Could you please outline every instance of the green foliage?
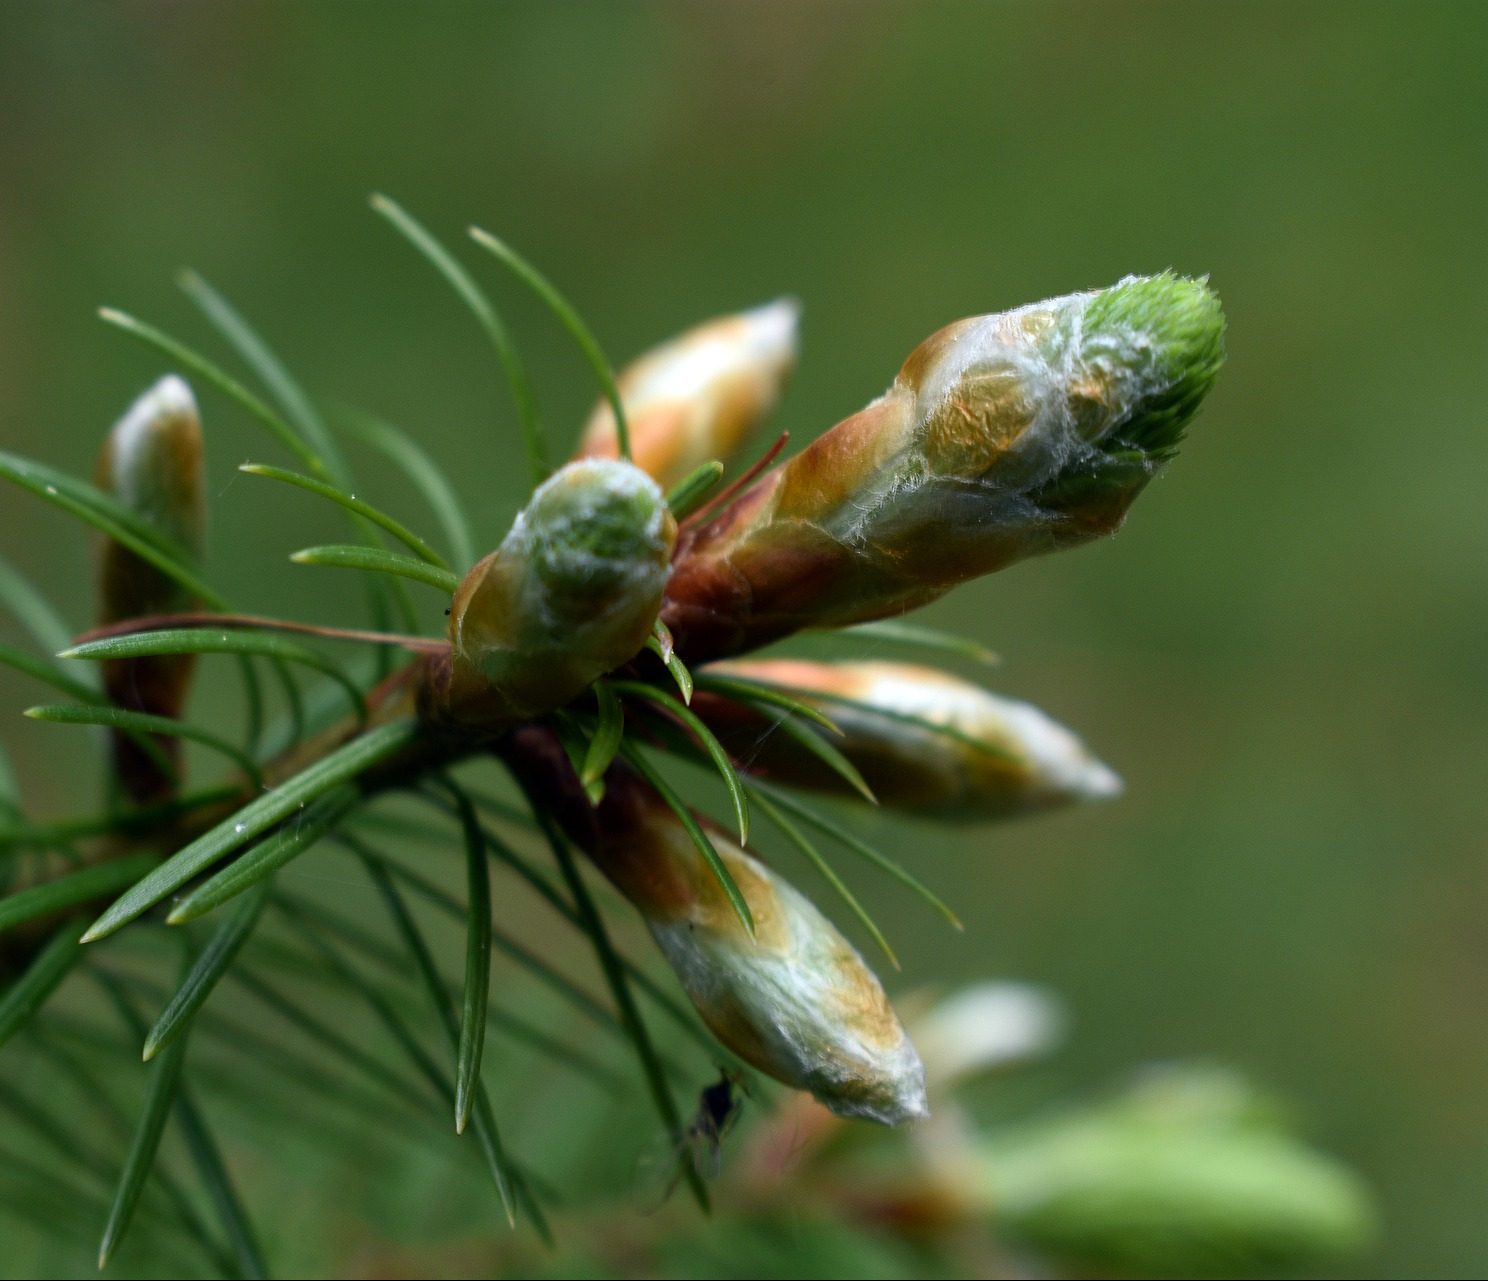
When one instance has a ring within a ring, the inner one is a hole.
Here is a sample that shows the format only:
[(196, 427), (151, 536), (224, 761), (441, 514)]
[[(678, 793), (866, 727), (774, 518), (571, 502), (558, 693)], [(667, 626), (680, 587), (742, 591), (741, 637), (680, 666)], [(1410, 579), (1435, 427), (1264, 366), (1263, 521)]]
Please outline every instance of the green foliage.
[(409, 746), (418, 734), (416, 722), (402, 721), (374, 729), (331, 752), (284, 783), (238, 808), (234, 813), (172, 855), (113, 903), (85, 933), (85, 941), (106, 937), (160, 901), (221, 858), (266, 831), (320, 797)]

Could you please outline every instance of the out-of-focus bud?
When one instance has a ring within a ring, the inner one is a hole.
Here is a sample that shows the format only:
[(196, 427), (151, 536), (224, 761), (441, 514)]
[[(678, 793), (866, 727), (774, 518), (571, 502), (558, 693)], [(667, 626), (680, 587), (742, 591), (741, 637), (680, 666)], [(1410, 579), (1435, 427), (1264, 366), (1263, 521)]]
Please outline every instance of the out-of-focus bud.
[(741, 652), (802, 628), (844, 625), (899, 613), (931, 601), (957, 584), (1038, 553), (1073, 546), (1118, 528), (1132, 500), (1169, 459), (1222, 364), (1224, 322), (1218, 301), (1205, 282), (1165, 275), (1128, 278), (1104, 291), (1070, 295), (1005, 313), (961, 320), (932, 335), (908, 357), (890, 391), (766, 476), (710, 524), (691, 535), (682, 550), (663, 614), (689, 662)]
[[(832, 741), (857, 768), (881, 803), (941, 820), (976, 821), (1005, 818), (1120, 794), (1122, 781), (1071, 732), (1029, 704), (997, 696), (979, 686), (929, 667), (889, 662), (828, 663), (793, 660), (758, 660), (714, 664), (707, 669), (782, 688), (827, 715), (843, 732)], [(699, 694), (694, 705), (749, 771), (794, 786), (851, 795), (841, 778), (791, 738), (769, 732), (769, 722), (760, 714), (721, 696)]]
[[(178, 376), (167, 375), (139, 397), (111, 431), (100, 454), (97, 469), (98, 486), (151, 525), (192, 560), (201, 558), (205, 523), (203, 434), (195, 401), (189, 386)], [(198, 603), (171, 578), (110, 538), (101, 544), (99, 563), (98, 623), (106, 625), (149, 615), (189, 610)], [(180, 715), (195, 661), (190, 654), (110, 661), (103, 666), (104, 686), (113, 703), (125, 708), (173, 717)], [(129, 795), (140, 803), (169, 793), (172, 781), (155, 760), (128, 736), (113, 735), (116, 772)], [(179, 740), (157, 737), (156, 743), (167, 762), (179, 761)]]
[(586, 460), (567, 464), (537, 489), (498, 549), (477, 563), (461, 582), (454, 597), (449, 626), (452, 653), (448, 665), (430, 678), (431, 713), (461, 723), (497, 728), (542, 714), (569, 702), (598, 677), (634, 657), (649, 637), (667, 579), (677, 530), (657, 483), (638, 468), (620, 461)]
[[(715, 459), (727, 461), (775, 407), (794, 364), (799, 307), (793, 300), (783, 299), (757, 308), (709, 321), (646, 353), (620, 373), (618, 384), (629, 427), (633, 461), (668, 489), (697, 467)], [(618, 449), (613, 410), (602, 401), (588, 419), (578, 450), (579, 456), (617, 457)]]
[(1150, 1277), (1215, 1277), (1278, 1274), (1363, 1247), (1373, 1231), (1369, 1198), (1357, 1178), (1342, 1166), (1301, 1144), (1256, 1109), (1214, 1106), (1205, 1089), (1190, 1090), (1180, 1073), (1177, 1080), (1151, 1082), (1115, 1102), (983, 1141), (981, 1198), (999, 1233), (1073, 1266), (1107, 1275)]
[(948, 1090), (971, 1076), (1043, 1056), (1063, 1038), (1065, 1018), (1061, 1007), (1049, 992), (1028, 984), (1012, 982), (983, 982), (967, 987), (944, 998), (910, 1021), (931, 1090)]
[(927, 1112), (923, 1068), (879, 982), (855, 950), (805, 896), (719, 830), (709, 829), (711, 841), (747, 902), (756, 927), (751, 939), (715, 876), (664, 799), (627, 767), (616, 763), (607, 774), (603, 801), (592, 809), (552, 734), (527, 726), (503, 742), (503, 756), (534, 802), (559, 819), (575, 842), (637, 909), (706, 1025), (725, 1046), (759, 1070), (796, 1089), (808, 1091), (835, 1113), (892, 1124), (923, 1117)]

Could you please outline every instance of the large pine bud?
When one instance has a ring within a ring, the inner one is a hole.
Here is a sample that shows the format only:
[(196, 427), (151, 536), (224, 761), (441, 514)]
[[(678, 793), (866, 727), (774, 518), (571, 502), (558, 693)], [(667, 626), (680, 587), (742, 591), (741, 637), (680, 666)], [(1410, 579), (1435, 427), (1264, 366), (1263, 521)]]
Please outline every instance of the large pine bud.
[(683, 656), (690, 661), (739, 653), (803, 628), (840, 626), (903, 612), (933, 600), (955, 585), (1035, 554), (1073, 546), (1117, 529), (1133, 499), (1169, 459), (1223, 362), (1223, 315), (1206, 283), (1165, 275), (1127, 279), (1105, 291), (1075, 294), (1003, 313), (958, 321), (926, 339), (907, 359), (889, 391), (771, 472), (682, 546), (664, 614)]

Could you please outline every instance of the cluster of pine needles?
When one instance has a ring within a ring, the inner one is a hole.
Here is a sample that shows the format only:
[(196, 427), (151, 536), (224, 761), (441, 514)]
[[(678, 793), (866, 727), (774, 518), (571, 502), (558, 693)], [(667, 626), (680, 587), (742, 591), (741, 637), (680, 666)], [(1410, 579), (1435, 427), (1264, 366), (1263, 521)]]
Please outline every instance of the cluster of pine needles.
[[(505, 1148), (480, 1070), (489, 1017), (510, 1034), (573, 1065), (583, 1054), (513, 1014), (490, 1015), (490, 958), (495, 951), (632, 1044), (662, 1128), (683, 1139), (688, 1121), (642, 1010), (648, 1005), (717, 1061), (740, 1066), (669, 991), (617, 951), (568, 841), (548, 814), (524, 811), (440, 768), (420, 776), (380, 778), (375, 771), (419, 733), (411, 719), (363, 730), (267, 788), (263, 775), (348, 711), (366, 723), (368, 691), (391, 672), (395, 654), (436, 652), (445, 642), (422, 634), (411, 590), (430, 586), (448, 597), (480, 546), (452, 485), (413, 437), (375, 416), (346, 408), (336, 417), (348, 436), (391, 462), (418, 491), (440, 526), (433, 542), (357, 494), (350, 463), (321, 410), (246, 319), (203, 278), (184, 273), (181, 288), (264, 388), (264, 396), (186, 343), (129, 314), (106, 307), (100, 318), (244, 412), (294, 459), (295, 468), (246, 463), (242, 473), (296, 487), (342, 510), (350, 540), (295, 552), (293, 562), (366, 571), (371, 627), (361, 631), (245, 615), (210, 581), (192, 554), (101, 488), (33, 460), (0, 453), (0, 475), (140, 558), (202, 607), (167, 621), (105, 628), (79, 642), (40, 591), (0, 563), (0, 596), (37, 649), (0, 644), (0, 662), (63, 696), (26, 712), (36, 720), (126, 734), (165, 771), (177, 768), (158, 746), (163, 735), (196, 743), (222, 757), (226, 780), (135, 806), (116, 791), (100, 811), (41, 823), (26, 818), (13, 774), (0, 755), (0, 884), (22, 886), (0, 899), (0, 938), (9, 979), (0, 998), (0, 1046), (19, 1041), (95, 1103), (105, 1125), (130, 1134), (123, 1166), (111, 1175), (78, 1136), (79, 1124), (3, 1074), (0, 1105), (80, 1178), (77, 1183), (17, 1151), (0, 1152), (8, 1207), (55, 1231), (61, 1206), (101, 1220), (100, 1267), (121, 1247), (152, 1177), (163, 1196), (154, 1214), (165, 1248), (234, 1275), (266, 1275), (255, 1233), (185, 1064), (190, 1036), (221, 1038), (307, 1087), (348, 1088), (325, 1067), (332, 1061), (372, 1089), (433, 1102), (470, 1124), (504, 1214), (546, 1235), (545, 1190)], [(819, 847), (824, 838), (896, 878), (954, 923), (953, 911), (909, 871), (832, 816), (745, 774), (688, 704), (699, 686), (751, 704), (862, 794), (868, 785), (833, 743), (821, 710), (772, 685), (687, 670), (660, 626), (650, 643), (675, 686), (622, 678), (596, 683), (592, 708), (564, 710), (556, 725), (591, 792), (618, 756), (653, 785), (699, 845), (745, 923), (751, 910), (703, 828), (651, 757), (658, 749), (703, 762), (721, 777), (742, 841), (759, 811), (819, 870), (891, 961), (885, 936)], [(198, 723), (115, 706), (83, 664), (191, 654), (231, 657), (243, 685), (242, 737)], [(498, 311), (465, 267), (402, 207), (380, 196), (372, 206), (445, 280), (485, 332), (510, 387), (535, 483), (552, 471), (551, 453), (530, 381)], [(590, 943), (613, 1003), (613, 1014), (492, 920), (491, 863), (512, 871)], [(385, 909), (401, 952), (350, 920), (275, 881), (274, 875), (323, 841), (334, 841), (359, 863)], [(275, 965), (294, 975), (313, 965), (362, 1001), (406, 1059), (391, 1068), (282, 987)], [(625, 412), (609, 363), (578, 313), (539, 272), (494, 236), (475, 228), (469, 234), (545, 304), (578, 346), (613, 411), (626, 455)], [(452, 823), (465, 852), (468, 892), (464, 902), (375, 845), (377, 832), (448, 841)], [(96, 942), (168, 901), (139, 925), (181, 942), (178, 976), (148, 975)], [(319, 1061), (207, 1006), (221, 982), (230, 979), (325, 1052)], [(150, 1076), (136, 1116), (121, 1110), (100, 1066), (99, 1043), (142, 1046)], [(464, 926), (467, 956), (462, 984), (446, 979), (409, 902), (413, 898)], [(981, 646), (929, 629), (887, 620), (856, 629), (877, 642), (990, 661)], [(438, 1049), (362, 965), (416, 975), (448, 1044)], [(709, 461), (666, 494), (674, 517), (715, 513), (739, 487), (717, 494), (723, 464)], [(157, 1159), (167, 1125), (177, 1126), (209, 1214)], [(288, 934), (246, 965), (238, 957), (267, 913)], [(369, 812), (390, 792), (415, 796), (430, 812), (427, 820)], [(364, 647), (363, 661), (346, 662), (309, 643), (320, 638)], [(524, 831), (552, 852), (557, 879), (521, 847)], [(62, 1013), (54, 994), (73, 981), (86, 1014)], [(167, 929), (223, 908), (210, 934)], [(113, 897), (110, 907), (82, 932), (77, 911)], [(708, 1203), (701, 1176), (686, 1162), (681, 1170), (699, 1204)], [(162, 859), (156, 843), (206, 826)], [(276, 682), (282, 707), (270, 717), (264, 679)], [(114, 1186), (105, 1202), (93, 1188), (108, 1176)]]

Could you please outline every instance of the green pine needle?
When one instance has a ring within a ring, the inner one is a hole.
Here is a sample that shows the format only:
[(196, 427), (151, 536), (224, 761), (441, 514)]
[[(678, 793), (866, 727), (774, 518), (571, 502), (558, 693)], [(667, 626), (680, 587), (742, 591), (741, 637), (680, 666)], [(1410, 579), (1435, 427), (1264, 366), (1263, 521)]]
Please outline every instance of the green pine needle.
[(995, 667), (1001, 664), (1000, 655), (973, 640), (935, 628), (906, 622), (896, 618), (860, 624), (835, 632), (803, 633), (804, 636), (828, 636), (850, 641), (863, 639), (965, 659), (984, 667)]
[[(1012, 752), (993, 743), (973, 737), (953, 726), (929, 720), (925, 717), (878, 704), (871, 704), (833, 691), (799, 690), (794, 692), (849, 709), (866, 718), (876, 718), (896, 721), (910, 726), (922, 733), (948, 739), (982, 754), (998, 758), (1015, 759)], [(770, 689), (776, 693), (790, 695), (790, 686), (759, 683), (756, 688), (760, 690)]]
[(12, 614), (35, 643), (46, 653), (53, 653), (69, 644), (73, 633), (47, 600), (29, 581), (4, 560), (0, 558), (0, 604)]
[(702, 719), (676, 699), (656, 687), (633, 681), (618, 681), (613, 684), (618, 692), (640, 698), (663, 709), (685, 725), (697, 739), (724, 783), (735, 811), (741, 845), (747, 844), (749, 837), (749, 809), (744, 787), (728, 753)]
[[(77, 723), (101, 724), (114, 720), (112, 707), (102, 693), (90, 686), (55, 671), (50, 664), (34, 656), (0, 643), (0, 664), (24, 673), (81, 701), (76, 706)], [(158, 768), (166, 779), (177, 782), (177, 770), (171, 759), (139, 724), (128, 724), (132, 714), (124, 713), (115, 726), (130, 738)], [(27, 715), (40, 710), (58, 710), (33, 708)], [(145, 720), (164, 719), (145, 716)], [(64, 715), (73, 713), (70, 706)]]
[(285, 419), (218, 366), (172, 337), (126, 313), (110, 308), (101, 308), (98, 313), (100, 319), (167, 357), (173, 363), (187, 370), (212, 386), (238, 405), (267, 430), (310, 471), (330, 478), (326, 464)]
[(78, 961), (81, 949), (75, 922), (66, 922), (54, 933), (12, 985), (0, 995), (0, 1047), (4, 1044), (33, 1017)]
[(255, 792), (261, 788), (261, 777), (257, 766), (250, 756), (210, 731), (180, 720), (111, 706), (58, 704), (36, 706), (25, 710), (23, 715), (34, 720), (58, 724), (101, 726), (140, 735), (160, 735), (181, 738), (204, 745), (225, 756), (243, 769)]
[(261, 886), (246, 898), (221, 925), (193, 963), (178, 989), (147, 1035), (141, 1055), (148, 1062), (180, 1037), (255, 929), (267, 900), (268, 886)]
[(190, 558), (182, 550), (167, 542), (159, 532), (93, 486), (12, 454), (0, 452), (0, 475), (89, 525), (146, 561), (189, 593), (216, 609), (228, 609), (226, 600), (199, 577), (191, 567)]
[[(275, 353), (227, 300), (200, 277), (186, 270), (177, 281), (226, 341), (254, 372), (283, 410), (286, 419), (279, 420), (304, 447), (296, 451), (319, 477), (334, 482), (342, 491), (351, 488), (351, 473), (319, 410)], [(391, 593), (407, 628), (412, 628), (414, 612), (401, 584), (392, 584)], [(369, 599), (375, 623), (380, 617), (389, 584), (369, 584)], [(352, 519), (353, 528), (376, 545), (379, 541), (374, 529), (355, 512)]]
[[(873, 806), (878, 804), (877, 798), (856, 767), (837, 747), (812, 726), (798, 723), (794, 718), (788, 716), (776, 721), (777, 728), (813, 755), (846, 782), (855, 791)], [(763, 700), (745, 699), (744, 701), (757, 703), (757, 710), (765, 710), (770, 705)]]
[[(425, 941), (400, 893), (385, 871), (374, 863), (369, 862), (364, 865), (384, 901), (425, 985), (429, 998), (454, 1050), (458, 1052), (460, 1041), (460, 1028), (452, 1002)], [(510, 1226), (515, 1226), (514, 1175), (503, 1149), (488, 1096), (483, 1086), (476, 1082), (474, 1086), (474, 1122), (478, 1140), (487, 1159)]]
[(621, 753), (629, 764), (649, 783), (675, 815), (719, 884), (735, 913), (751, 939), (755, 937), (755, 924), (749, 904), (704, 829), (676, 791), (640, 751), (627, 743), (622, 743)]
[(90, 942), (108, 936), (176, 890), (220, 858), (252, 840), (314, 800), (410, 746), (420, 734), (418, 721), (410, 719), (375, 728), (333, 751), (272, 790), (260, 796), (187, 845), (128, 890), (87, 930), (83, 941)]
[(0, 813), (7, 814), (11, 817), (19, 817), (22, 812), (20, 788), (11, 761), (2, 744), (0, 744)]
[(624, 733), (625, 724), (623, 706), (610, 682), (600, 681), (593, 686), (598, 706), (598, 716), (595, 729), (579, 769), (581, 783), (590, 795), (591, 803), (597, 804), (603, 792), (603, 778), (619, 750)]
[(465, 843), (467, 874), (467, 924), (464, 983), (456, 1058), (455, 1095), (455, 1132), (463, 1134), (480, 1090), (480, 1068), (485, 1042), (485, 1027), (488, 1009), (492, 937), (490, 876), (482, 835), (473, 803), (458, 788), (448, 785), (460, 814)]
[(424, 1089), (416, 1082), (394, 1071), (360, 1046), (342, 1035), (329, 1025), (243, 966), (237, 966), (229, 972), (229, 977), (269, 1009), (309, 1038), (356, 1070), (369, 1082), (415, 1110), (425, 1112), (428, 1101)]
[[(36, 1044), (43, 1057), (53, 1066), (73, 1081), (82, 1097), (88, 1100), (114, 1132), (127, 1141), (133, 1129), (129, 1116), (110, 1095), (107, 1083), (91, 1070), (77, 1054), (58, 1043), (55, 1026), (36, 1028)], [(230, 1275), (235, 1269), (247, 1275), (264, 1275), (261, 1267), (256, 1273), (247, 1269), (240, 1260), (235, 1264), (236, 1249), (231, 1254), (219, 1246), (180, 1183), (166, 1168), (156, 1170), (157, 1182), (170, 1202), (174, 1219), (165, 1221), (184, 1228), (218, 1269)], [(144, 1034), (144, 1024), (130, 1009), (131, 1028), (136, 1040)], [(184, 1092), (178, 1085), (177, 1114), (185, 1129)], [(91, 1231), (106, 1214), (106, 1207), (100, 1206), (99, 1212), (87, 1230)], [(114, 1172), (110, 1169), (107, 1176), (112, 1183)], [(195, 1161), (196, 1150), (193, 1144), (190, 1148)]]
[(248, 1279), (265, 1278), (268, 1274), (254, 1230), (234, 1186), (222, 1155), (195, 1100), (183, 1083), (178, 1082), (176, 1094), (176, 1112), (186, 1146), (210, 1201), (222, 1225), (239, 1272)]
[(696, 509), (722, 478), (725, 470), (722, 462), (715, 460), (701, 465), (680, 480), (666, 495), (666, 503), (675, 519), (680, 522)]
[(70, 841), (88, 836), (144, 834), (179, 817), (241, 796), (241, 787), (223, 786), (205, 789), (179, 798), (150, 805), (40, 824), (18, 822), (11, 826), (0, 826), (0, 850), (12, 847), (53, 848)]
[(105, 696), (97, 689), (57, 670), (48, 662), (34, 655), (4, 643), (0, 641), (0, 666), (10, 667), (84, 703), (97, 706), (108, 706)]
[(184, 1059), (186, 1040), (179, 1039), (151, 1065), (144, 1102), (99, 1246), (98, 1266), (101, 1270), (107, 1266), (126, 1233), (156, 1157), (168, 1117), (175, 1101), (176, 1089)]
[[(627, 1034), (614, 1014), (593, 997), (514, 938), (493, 927), (491, 934), (492, 945), (562, 999), (599, 1026), (624, 1039)], [(348, 838), (346, 845), (367, 857), (376, 858), (394, 878), (415, 891), (425, 900), (453, 919), (465, 920), (467, 909), (438, 886), (416, 872), (392, 860), (376, 856), (362, 843)]]
[(517, 408), (534, 484), (541, 483), (551, 471), (546, 440), (530, 382), (500, 315), (472, 278), (445, 247), (420, 223), (388, 197), (376, 193), (370, 200), (373, 210), (386, 219), (435, 269), (450, 285), (476, 318), (493, 345)]
[[(626, 969), (612, 945), (602, 919), (582, 879), (566, 842), (541, 809), (534, 807), (533, 814), (542, 827), (575, 905), (580, 926), (589, 938), (621, 1019), (632, 1041), (656, 1109), (671, 1142), (679, 1146), (683, 1139), (682, 1120), (667, 1080), (664, 1065), (656, 1051), (632, 993)], [(710, 1208), (708, 1193), (700, 1177), (690, 1162), (685, 1162), (683, 1171), (694, 1199), (705, 1214)]]
[(202, 627), (166, 629), (108, 637), (79, 644), (61, 652), (59, 658), (95, 661), (173, 654), (228, 654), (263, 657), (310, 667), (335, 681), (346, 693), (359, 720), (365, 722), (366, 706), (361, 691), (337, 666), (306, 645), (277, 634), (241, 629), (215, 629)]
[(514, 273), (555, 316), (583, 353), (614, 413), (620, 457), (627, 460), (632, 458), (628, 424), (613, 370), (593, 334), (570, 303), (537, 269), (491, 233), (477, 227), (469, 227), (468, 232), (472, 240), (493, 255)]
[(671, 641), (670, 632), (658, 618), (653, 635), (646, 641), (646, 647), (660, 658), (673, 679), (685, 703), (690, 705), (695, 687), (694, 678), (690, 670), (676, 653)]
[(319, 411), (285, 365), (227, 299), (195, 272), (187, 270), (179, 274), (177, 282), (228, 344), (249, 367), (278, 403), (302, 442), (320, 461), (318, 471), (344, 485), (350, 481), (348, 468)]
[[(628, 981), (643, 992), (672, 1022), (716, 1060), (722, 1047), (700, 1024), (694, 1015), (636, 964), (626, 958), (617, 956), (617, 961)], [(534, 866), (503, 841), (488, 827), (483, 825), (482, 830), (490, 855), (513, 871), (570, 925), (588, 934), (582, 915)], [(475, 792), (468, 792), (480, 808), (499, 815), (508, 821), (513, 821), (508, 806)], [(528, 823), (536, 828), (541, 825), (529, 818)], [(724, 1055), (733, 1063), (732, 1056)]]
[(196, 919), (259, 884), (297, 857), (306, 852), (332, 831), (337, 823), (361, 798), (355, 786), (342, 785), (303, 810), (292, 822), (285, 824), (178, 901), (167, 917), (167, 924), (176, 925)]
[(454, 566), (463, 571), (473, 565), (477, 559), (475, 537), (465, 510), (448, 479), (423, 449), (405, 432), (377, 417), (349, 407), (337, 406), (337, 425), (391, 461), (420, 494), (441, 526)]
[(28, 888), (0, 899), (0, 934), (25, 922), (89, 901), (100, 895), (121, 889), (139, 878), (159, 862), (154, 856), (141, 854), (127, 856), (84, 868)]
[(813, 722), (830, 732), (841, 735), (842, 731), (821, 711), (793, 696), (782, 688), (711, 671), (705, 667), (697, 673), (696, 681), (701, 688), (734, 698), (778, 708)]
[(841, 824), (813, 809), (783, 790), (752, 780), (750, 785), (757, 799), (761, 791), (765, 791), (777, 806), (842, 844), (908, 888), (928, 904), (959, 932), (965, 926), (944, 900), (900, 864), (875, 848)]
[[(380, 986), (364, 977), (325, 936), (321, 926), (302, 912), (278, 903), (280, 910), (287, 913), (295, 923), (301, 936), (315, 951), (329, 973), (348, 989), (356, 993), (373, 1012), (434, 1094), (447, 1107), (453, 1107), (453, 1088), (437, 1063), (424, 1046), (423, 1041), (413, 1030), (387, 997)], [(507, 1184), (506, 1167), (490, 1162), (490, 1152), (485, 1152), (489, 1169), (499, 1193)]]
[(372, 547), (342, 544), (311, 547), (292, 553), (288, 559), (297, 564), (365, 570), (408, 578), (431, 586), (451, 596), (459, 585), (459, 579), (453, 572), (420, 559)]
[(329, 500), (376, 525), (404, 544), (421, 560), (440, 569), (449, 570), (449, 563), (421, 538), (392, 517), (352, 494), (309, 476), (265, 464), (244, 463), (237, 468), (240, 472), (275, 480), (292, 485)]
[[(243, 692), (243, 709), (244, 731), (242, 750), (249, 756), (257, 756), (264, 729), (264, 711), (262, 685), (251, 655), (239, 654), (237, 660)], [(287, 691), (295, 688), (286, 666), (280, 661), (276, 660), (275, 666)]]
[(844, 902), (897, 971), (901, 967), (896, 955), (875, 921), (809, 838), (788, 818), (784, 812), (758, 791), (752, 789), (753, 799), (777, 828), (812, 864)]

